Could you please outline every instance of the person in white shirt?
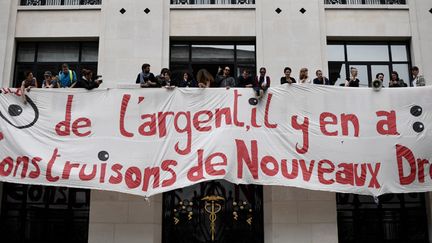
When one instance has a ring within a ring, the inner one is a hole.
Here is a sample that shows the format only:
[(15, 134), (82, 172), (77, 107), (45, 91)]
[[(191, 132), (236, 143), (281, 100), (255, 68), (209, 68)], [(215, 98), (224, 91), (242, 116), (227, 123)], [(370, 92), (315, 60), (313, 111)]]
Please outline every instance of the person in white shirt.
[(301, 68), (300, 71), (299, 78), (299, 82), (297, 83), (302, 84), (310, 84), (311, 82), (311, 80), (308, 75), (308, 69), (306, 68)]
[(417, 66), (413, 66), (411, 69), (411, 77), (410, 82), (412, 87), (416, 87), (425, 86), (425, 80), (423, 76), (421, 75), (419, 75), (419, 68)]

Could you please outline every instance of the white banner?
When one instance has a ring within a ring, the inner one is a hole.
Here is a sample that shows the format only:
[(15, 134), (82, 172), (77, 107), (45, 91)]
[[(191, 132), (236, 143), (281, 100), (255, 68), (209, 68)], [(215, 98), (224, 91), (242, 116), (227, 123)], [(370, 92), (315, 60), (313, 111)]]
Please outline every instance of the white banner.
[(90, 91), (74, 89), (33, 89), (28, 95), (25, 105), (18, 89), (3, 89), (0, 96), (0, 181), (109, 190), (147, 196), (209, 180), (224, 179), (234, 183), (290, 186), (310, 189), (374, 195), (389, 193), (420, 192), (432, 190), (432, 167), (430, 163), (432, 156), (432, 87), (372, 90), (367, 88), (348, 88), (293, 84), (271, 88), (257, 104), (253, 104), (253, 89), (115, 89)]

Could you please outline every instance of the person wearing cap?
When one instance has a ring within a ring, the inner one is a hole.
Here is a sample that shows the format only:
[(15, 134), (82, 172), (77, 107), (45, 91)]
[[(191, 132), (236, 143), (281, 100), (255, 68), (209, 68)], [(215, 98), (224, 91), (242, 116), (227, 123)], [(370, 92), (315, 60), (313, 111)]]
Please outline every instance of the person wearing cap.
[(50, 71), (46, 71), (44, 74), (44, 79), (42, 83), (42, 88), (60, 88), (60, 85), (58, 81), (57, 77), (53, 77), (51, 72)]

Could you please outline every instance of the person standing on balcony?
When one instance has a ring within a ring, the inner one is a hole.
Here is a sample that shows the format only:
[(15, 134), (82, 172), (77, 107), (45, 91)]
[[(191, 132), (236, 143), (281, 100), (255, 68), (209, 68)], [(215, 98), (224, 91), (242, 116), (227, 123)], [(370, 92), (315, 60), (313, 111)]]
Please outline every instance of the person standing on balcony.
[(188, 72), (184, 72), (183, 74), (183, 78), (182, 79), (179, 83), (179, 87), (198, 87), (199, 85), (191, 76)]
[(236, 82), (234, 78), (230, 76), (230, 69), (227, 65), (223, 70), (223, 73), (221, 67), (218, 68), (218, 72), (216, 76), (216, 83), (217, 83), (219, 87), (224, 87), (228, 88), (232, 87), (236, 87)]
[(175, 88), (175, 84), (173, 82), (171, 78), (171, 74), (172, 75), (170, 70), (166, 69), (163, 74), (164, 77), (162, 81), (161, 86), (167, 89), (173, 89)]
[(167, 68), (162, 68), (160, 74), (155, 77), (158, 83), (161, 87), (164, 87), (166, 82), (165, 77), (165, 73), (170, 70)]
[(26, 97), (26, 92), (29, 92), (31, 88), (37, 88), (38, 86), (37, 79), (34, 77), (32, 72), (30, 71), (26, 71), (25, 74), (25, 80), (22, 81), (21, 88), (21, 92), (24, 103), (26, 103), (27, 102)]
[(290, 76), (292, 72), (292, 69), (290, 67), (286, 67), (285, 66), (284, 71), (285, 76), (281, 77), (280, 81), (281, 85), (287, 83), (289, 84), (296, 83), (296, 82), (295, 78), (294, 78)]
[(407, 85), (404, 81), (403, 79), (400, 79), (398, 73), (395, 71), (394, 70), (391, 74), (391, 78), (389, 83), (389, 87), (391, 88), (400, 87), (407, 87)]
[(411, 77), (410, 82), (412, 87), (416, 87), (425, 86), (425, 82), (426, 84), (424, 77), (421, 75), (419, 75), (419, 68), (417, 66), (413, 66), (411, 69)]
[(259, 76), (256, 76), (254, 82), (253, 88), (254, 88), (257, 98), (260, 99), (262, 98), (265, 92), (270, 86), (271, 81), (269, 76), (266, 76), (266, 69), (265, 67), (261, 67), (259, 71)]
[(59, 77), (60, 87), (65, 88), (67, 88), (71, 86), (73, 82), (74, 83), (77, 82), (77, 76), (75, 72), (75, 71), (69, 69), (69, 65), (65, 63), (62, 66), (62, 71), (60, 71), (58, 77)]
[(358, 72), (357, 68), (353, 67), (350, 68), (350, 72), (351, 76), (350, 77), (346, 79), (345, 86), (346, 87), (359, 87), (360, 80), (357, 78), (358, 74)]
[(328, 78), (327, 80), (327, 78), (323, 76), (323, 74), (321, 70), (317, 70), (316, 73), (316, 77), (313, 81), (313, 84), (324, 85), (330, 85), (330, 82)]
[(385, 78), (384, 73), (377, 73), (376, 76), (376, 80), (377, 80), (381, 81), (382, 85), (383, 88), (384, 86), (384, 76)]
[(300, 69), (299, 80), (299, 84), (310, 84), (311, 82), (311, 81), (308, 75), (308, 69), (306, 68), (302, 68)]
[(145, 63), (145, 64), (142, 65), (142, 72), (140, 72), (137, 76), (136, 83), (141, 85), (140, 86), (143, 88), (149, 88), (160, 87), (153, 73), (150, 72), (150, 64)]
[(212, 75), (205, 69), (200, 69), (197, 74), (197, 77), (198, 87), (203, 88), (207, 88), (211, 87), (212, 83), (215, 81)]
[(57, 77), (53, 77), (51, 72), (50, 71), (46, 71), (44, 74), (44, 80), (42, 84), (42, 88), (60, 88), (60, 85), (58, 81)]
[(238, 77), (237, 81), (238, 87), (247, 88), (253, 87), (253, 79), (250, 75), (250, 73), (249, 69), (243, 69), (242, 74), (242, 75)]
[(94, 80), (93, 77), (93, 73), (92, 71), (87, 69), (83, 69), (81, 72), (83, 76), (76, 82), (71, 85), (71, 88), (84, 88), (88, 90), (95, 89), (93, 88), (98, 88), (101, 83), (102, 83), (102, 79), (98, 79)]

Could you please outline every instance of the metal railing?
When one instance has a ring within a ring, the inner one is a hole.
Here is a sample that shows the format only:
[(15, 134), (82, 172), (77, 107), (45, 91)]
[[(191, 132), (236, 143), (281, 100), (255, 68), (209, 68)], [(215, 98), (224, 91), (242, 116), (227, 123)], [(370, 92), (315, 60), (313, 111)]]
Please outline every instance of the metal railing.
[(102, 0), (21, 0), (20, 3), (21, 6), (49, 6), (68, 5), (100, 5), (102, 4)]
[(211, 4), (216, 5), (220, 4), (223, 5), (229, 5), (248, 4), (255, 4), (255, 0), (171, 0), (171, 4), (176, 5), (207, 5)]
[(333, 4), (337, 5), (338, 4), (357, 5), (404, 5), (406, 4), (406, 0), (325, 0), (325, 4)]

